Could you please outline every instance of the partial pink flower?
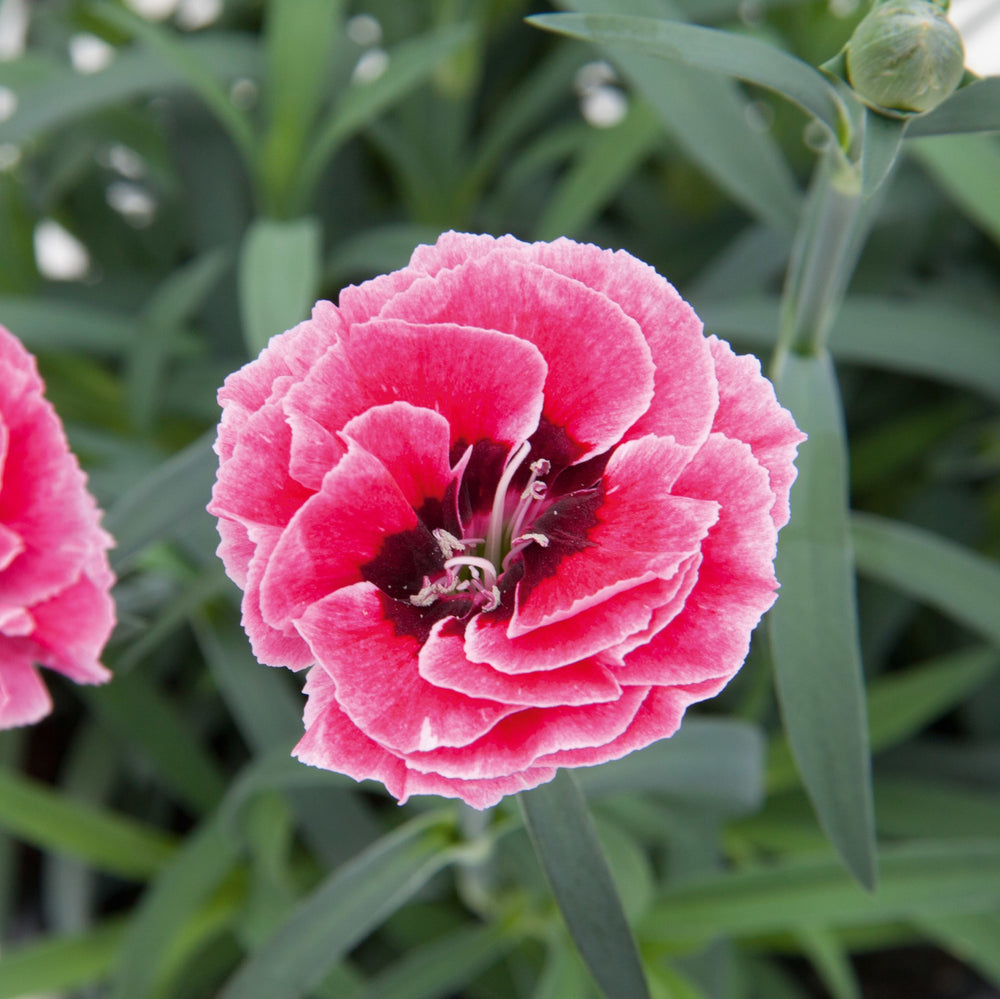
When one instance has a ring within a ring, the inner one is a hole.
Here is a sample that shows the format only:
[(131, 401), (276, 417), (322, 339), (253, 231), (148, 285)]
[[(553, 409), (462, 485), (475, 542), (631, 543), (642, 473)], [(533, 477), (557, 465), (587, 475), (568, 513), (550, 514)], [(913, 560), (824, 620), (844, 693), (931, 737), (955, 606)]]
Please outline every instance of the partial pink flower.
[(0, 729), (34, 723), (51, 711), (51, 700), (36, 665), (48, 667), (79, 683), (103, 683), (111, 676), (98, 659), (115, 622), (114, 607), (109, 591), (114, 580), (105, 553), (113, 540), (100, 528), (100, 513), (86, 487), (86, 479), (68, 445), (58, 416), (46, 399), (34, 358), (11, 333), (0, 325)]
[(306, 763), (382, 783), (401, 801), (414, 793), (458, 797), (479, 808), (551, 779), (558, 767), (599, 764), (674, 733), (688, 705), (719, 693), (745, 660), (752, 630), (775, 598), (773, 563), (778, 529), (786, 522), (799, 432), (752, 357), (737, 357), (722, 340), (703, 337), (701, 321), (667, 281), (631, 255), (561, 239), (549, 244), (449, 233), (416, 250), (408, 267), (343, 291), (338, 305), (320, 301), (309, 320), (273, 339), (260, 357), (229, 377), (220, 392), (219, 473), (209, 510), (219, 518), (220, 557), (243, 592), (243, 621), (256, 655), (264, 663), (308, 670), (304, 736), (294, 753)]

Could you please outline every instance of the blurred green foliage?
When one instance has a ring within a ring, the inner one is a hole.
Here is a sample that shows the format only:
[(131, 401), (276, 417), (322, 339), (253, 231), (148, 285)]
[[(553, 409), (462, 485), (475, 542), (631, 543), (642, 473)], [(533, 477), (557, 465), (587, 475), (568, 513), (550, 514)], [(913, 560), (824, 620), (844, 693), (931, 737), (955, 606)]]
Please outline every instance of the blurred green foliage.
[[(303, 317), (313, 299), (405, 263), (413, 246), (449, 228), (547, 239), (561, 234), (631, 251), (669, 277), (717, 333), (766, 359), (777, 337), (779, 294), (813, 158), (804, 114), (768, 92), (633, 52), (605, 52), (525, 25), (543, 6), (520, 0), (228, 0), (209, 26), (150, 21), (112, 0), (44, 0), (31, 4), (25, 53), (0, 63), (0, 82), (17, 104), (0, 126), (0, 319), (33, 350), (114, 535), (120, 624), (105, 659), (117, 678), (100, 690), (55, 683), (56, 714), (32, 730), (0, 736), (0, 996), (249, 997), (548, 999), (597, 995), (547, 891), (518, 811), (507, 801), (472, 838), (451, 803), (417, 800), (400, 809), (372, 788), (288, 760), (302, 723), (296, 678), (256, 665), (238, 623), (239, 595), (216, 563), (214, 525), (204, 511), (214, 472), (215, 389), (274, 333)], [(882, 872), (878, 893), (866, 894), (839, 866), (809, 806), (777, 715), (767, 631), (759, 628), (748, 664), (723, 696), (688, 720), (676, 738), (580, 778), (656, 997), (732, 999), (866, 995), (850, 958), (894, 947), (938, 947), (1000, 990), (1000, 316), (1000, 139), (995, 135), (933, 135), (906, 141), (829, 340), (848, 422), (860, 632), (874, 760), (875, 813)], [(613, 12), (684, 19), (765, 41), (816, 65), (841, 49), (865, 9), (814, 0), (631, 0)], [(74, 275), (57, 277), (44, 236), (55, 222), (87, 256)], [(109, 65), (73, 67), (84, 34)], [(567, 0), (563, 8), (597, 13), (611, 4)], [(946, 997), (921, 977), (907, 994)]]

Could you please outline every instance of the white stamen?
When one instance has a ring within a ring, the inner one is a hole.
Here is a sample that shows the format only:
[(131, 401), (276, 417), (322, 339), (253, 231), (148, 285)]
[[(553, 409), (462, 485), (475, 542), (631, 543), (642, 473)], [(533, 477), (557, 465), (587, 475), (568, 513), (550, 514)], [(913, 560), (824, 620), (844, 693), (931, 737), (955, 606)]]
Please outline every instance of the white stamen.
[(494, 563), (486, 558), (474, 556), (457, 556), (445, 561), (445, 569), (452, 571), (461, 567), (468, 568), (473, 580), (478, 581), (479, 576), (478, 569), (483, 571), (488, 586), (496, 585), (497, 578), (497, 571)]
[(459, 539), (449, 532), (443, 529), (434, 529), (432, 533), (440, 548), (445, 559), (449, 558), (456, 552), (465, 551), (468, 546), (469, 542), (464, 540)]
[(504, 509), (507, 491), (514, 476), (530, 450), (530, 443), (525, 441), (510, 457), (495, 491), (485, 545), (485, 558), (495, 566), (498, 561), (502, 543)]

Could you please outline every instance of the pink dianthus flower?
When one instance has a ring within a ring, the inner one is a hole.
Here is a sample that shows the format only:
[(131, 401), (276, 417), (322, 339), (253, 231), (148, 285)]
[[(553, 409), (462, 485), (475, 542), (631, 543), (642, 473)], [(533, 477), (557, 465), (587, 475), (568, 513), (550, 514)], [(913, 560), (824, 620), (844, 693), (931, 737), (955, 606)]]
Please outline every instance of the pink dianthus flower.
[(304, 736), (294, 752), (303, 762), (383, 783), (396, 798), (428, 793), (457, 797), (478, 808), (551, 779), (557, 768), (599, 764), (674, 733), (688, 705), (717, 694), (746, 657), (751, 632), (775, 597), (774, 557), (778, 530), (787, 520), (794, 454), (802, 436), (752, 357), (738, 357), (721, 339), (703, 337), (701, 321), (666, 280), (632, 256), (562, 239), (547, 244), (447, 232), (432, 246), (417, 247), (407, 268), (342, 291), (338, 305), (319, 301), (310, 319), (272, 340), (261, 356), (228, 378), (219, 397), (224, 410), (216, 446), (221, 465), (209, 510), (219, 518), (220, 556), (243, 593), (243, 623), (258, 659), (308, 672)]

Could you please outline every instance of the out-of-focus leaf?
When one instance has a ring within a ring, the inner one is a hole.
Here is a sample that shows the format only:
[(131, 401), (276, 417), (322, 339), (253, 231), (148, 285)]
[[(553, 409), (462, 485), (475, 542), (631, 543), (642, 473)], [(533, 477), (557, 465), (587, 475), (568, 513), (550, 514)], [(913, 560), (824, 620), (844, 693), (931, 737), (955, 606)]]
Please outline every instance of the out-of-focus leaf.
[(604, 14), (543, 14), (529, 17), (528, 22), (542, 28), (572, 37), (651, 55), (744, 80), (774, 91), (802, 108), (827, 127), (838, 142), (847, 121), (847, 114), (835, 89), (820, 73), (809, 65), (773, 46), (747, 36), (672, 21)]
[(83, 860), (101, 870), (128, 878), (143, 879), (159, 870), (174, 851), (174, 841), (169, 835), (124, 816), (73, 801), (35, 780), (8, 772), (0, 772), (0, 826), (17, 837), (38, 847), (57, 851)]
[(822, 825), (851, 872), (870, 890), (877, 878), (868, 730), (857, 628), (853, 563), (849, 525), (846, 445), (836, 377), (829, 356), (802, 357), (792, 354), (787, 357), (777, 388), (780, 401), (790, 409), (809, 438), (799, 449), (797, 478), (790, 499), (792, 519), (782, 531), (775, 568), (783, 589), (769, 619), (776, 682), (784, 724), (795, 758)]
[(290, 918), (246, 960), (220, 993), (220, 999), (271, 999), (275, 996), (292, 999), (305, 995), (351, 948), (417, 892), (431, 876), (456, 858), (455, 848), (449, 849), (450, 835), (440, 823), (440, 816), (431, 815), (412, 820), (376, 843), (357, 858), (337, 870), (294, 910)]
[(224, 127), (249, 164), (253, 150), (253, 133), (249, 118), (231, 99), (227, 91), (220, 82), (215, 68), (206, 63), (201, 53), (190, 45), (190, 40), (151, 20), (104, 0), (91, 0), (91, 7), (96, 14), (130, 36), (140, 39), (154, 56), (175, 69), (185, 84), (195, 91)]
[(4, 325), (17, 335), (32, 352), (59, 351), (78, 351), (89, 354), (104, 355), (115, 355), (125, 351), (136, 332), (136, 322), (131, 318), (83, 303), (11, 296), (0, 296), (0, 312)]
[(661, 141), (661, 125), (654, 113), (644, 103), (633, 103), (625, 118), (618, 125), (605, 129), (594, 129), (580, 152), (579, 158), (562, 178), (537, 224), (535, 235), (537, 239), (552, 240), (561, 235), (578, 235), (625, 182), (641, 162)]
[(832, 927), (862, 926), (911, 917), (929, 908), (941, 914), (987, 912), (1000, 905), (1000, 842), (978, 839), (941, 842), (911, 843), (883, 848), (879, 860), (880, 884), (877, 892), (867, 893), (851, 880), (834, 858), (811, 856), (770, 863), (765, 866), (695, 880), (667, 889), (643, 922), (643, 939), (668, 943), (727, 935), (743, 937), (793, 930), (805, 923), (820, 923)]
[(609, 999), (649, 999), (649, 992), (638, 951), (584, 800), (571, 774), (560, 769), (553, 781), (523, 793), (519, 797), (533, 844), (573, 938), (593, 976)]
[[(996, 182), (1000, 173), (1000, 138), (990, 135), (964, 135), (928, 140), (912, 143), (909, 147), (952, 201), (978, 226), (992, 238), (995, 243), (1000, 244), (1000, 185)], [(996, 99), (1000, 105), (1000, 95)]]
[(576, 778), (584, 794), (590, 797), (633, 792), (658, 792), (735, 814), (756, 809), (763, 799), (763, 738), (757, 726), (734, 719), (688, 718), (673, 737), (657, 742), (641, 751), (596, 767), (578, 769)]
[(200, 811), (208, 810), (221, 799), (225, 789), (225, 778), (209, 751), (200, 744), (189, 723), (163, 694), (154, 687), (148, 676), (139, 671), (116, 676), (114, 682), (99, 688), (83, 688), (80, 692), (96, 715), (110, 728), (121, 734), (131, 746), (152, 763), (163, 781), (181, 802)]
[[(918, 732), (929, 723), (960, 703), (1000, 665), (1000, 651), (977, 648), (941, 657), (876, 679), (868, 685), (867, 694), (871, 749), (875, 751), (890, 747)], [(788, 742), (784, 736), (777, 736), (773, 742), (768, 755), (767, 788), (773, 793), (793, 786), (798, 780)]]
[(495, 924), (490, 926), (470, 926), (442, 936), (428, 944), (411, 950), (400, 960), (372, 978), (353, 999), (444, 999), (456, 993), (476, 977), (479, 972), (496, 962), (517, 943), (517, 936), (502, 925)]
[(315, 140), (307, 151), (299, 175), (302, 191), (309, 192), (314, 188), (331, 156), (341, 143), (411, 91), (431, 74), (442, 61), (471, 39), (472, 26), (467, 24), (446, 26), (419, 37), (407, 40), (389, 52), (389, 64), (385, 71), (373, 81), (354, 83), (337, 102), (326, 120), (317, 125)]
[(532, 999), (561, 999), (571, 996), (575, 999), (589, 999), (597, 993), (592, 981), (578, 953), (560, 926), (560, 933), (552, 933), (544, 968), (532, 995)]
[(921, 779), (880, 777), (876, 781), (876, 796), (879, 803), (878, 825), (881, 835), (896, 838), (945, 839), (994, 835), (1000, 827), (1000, 796), (994, 793), (975, 791)]
[(119, 950), (125, 927), (119, 920), (112, 920), (78, 935), (48, 938), (4, 954), (0, 967), (0, 999), (23, 999), (28, 996), (60, 993), (64, 990), (77, 990), (101, 981), (107, 974)]
[[(996, 344), (996, 326), (993, 318), (956, 303), (933, 300), (901, 300), (859, 295), (846, 298), (831, 331), (829, 349), (838, 360), (870, 364), (879, 368), (923, 376), (969, 388), (994, 399), (1000, 399), (1000, 353)], [(777, 298), (757, 296), (728, 301), (699, 301), (699, 311), (708, 331), (765, 350), (775, 344), (779, 310)]]
[(116, 540), (116, 546), (111, 553), (112, 566), (119, 574), (130, 567), (137, 555), (150, 543), (167, 538), (188, 525), (192, 517), (198, 515), (208, 519), (205, 508), (210, 499), (218, 461), (211, 447), (214, 431), (204, 435), (158, 467), (109, 509), (103, 524)]
[(214, 816), (188, 836), (181, 847), (149, 888), (128, 926), (113, 977), (112, 999), (139, 999), (150, 994), (153, 984), (164, 971), (167, 960), (197, 910), (229, 874), (239, 855), (238, 844), (223, 832), (221, 822)]
[(294, 4), (283, 0), (273, 0), (267, 4), (266, 20), (267, 82), (265, 93), (268, 123), (261, 150), (260, 171), (266, 203), (276, 210), (283, 210), (294, 187), (303, 148), (323, 99), (329, 75), (336, 29), (341, 19), (342, 0), (298, 0)]
[(248, 230), (242, 247), (240, 263), (240, 310), (247, 349), (251, 357), (256, 356), (267, 344), (270, 338), (285, 331), (307, 317), (315, 298), (320, 276), (321, 230), (315, 218), (301, 218), (293, 221), (257, 220)]
[(996, 987), (1000, 989), (1000, 949), (996, 946), (1000, 937), (1000, 915), (992, 913), (958, 914), (940, 915), (931, 908), (917, 916), (914, 921), (924, 933), (955, 956), (973, 968)]
[(797, 929), (794, 934), (817, 974), (825, 985), (832, 999), (861, 999), (860, 987), (847, 954), (832, 932), (820, 927), (805, 925)]
[[(51, 71), (36, 74), (33, 81), (17, 88), (18, 105), (16, 113), (0, 125), (0, 143), (20, 143), (82, 116), (128, 100), (186, 84), (185, 76), (178, 68), (151, 54), (147, 48), (117, 51), (111, 64), (98, 73), (80, 74), (68, 68), (52, 66)], [(183, 43), (188, 53), (215, 78), (226, 82), (242, 77), (257, 78), (260, 74), (260, 54), (255, 39), (245, 34), (214, 31), (186, 39)]]
[[(780, 230), (791, 230), (797, 220), (801, 198), (793, 175), (773, 137), (749, 124), (749, 102), (734, 82), (717, 74), (612, 46), (611, 51), (622, 70), (664, 122), (672, 136), (707, 175), (750, 213)], [(672, 3), (643, 0), (623, 0), (615, 5), (618, 13), (641, 16), (662, 13), (663, 17), (680, 18), (680, 12)], [(562, 0), (561, 5), (583, 13), (601, 13), (602, 0)]]
[(914, 117), (908, 132), (911, 137), (976, 132), (1000, 132), (1000, 76), (994, 76), (976, 82), (962, 88), (931, 112)]
[(1000, 644), (1000, 564), (938, 535), (913, 526), (866, 513), (854, 513), (852, 520), (852, 529), (859, 571), (930, 604), (995, 644)]
[(865, 197), (871, 197), (888, 175), (899, 154), (908, 119), (890, 118), (866, 107), (862, 153), (862, 192)]

